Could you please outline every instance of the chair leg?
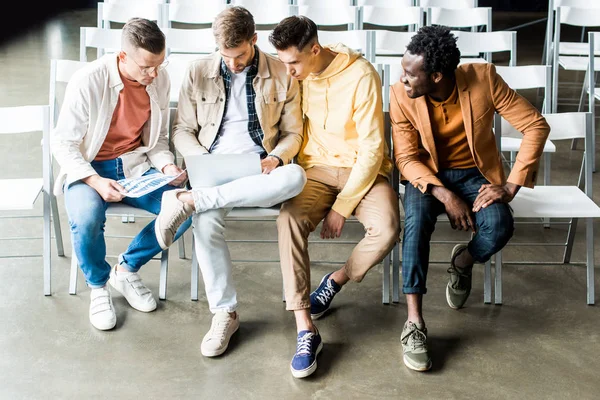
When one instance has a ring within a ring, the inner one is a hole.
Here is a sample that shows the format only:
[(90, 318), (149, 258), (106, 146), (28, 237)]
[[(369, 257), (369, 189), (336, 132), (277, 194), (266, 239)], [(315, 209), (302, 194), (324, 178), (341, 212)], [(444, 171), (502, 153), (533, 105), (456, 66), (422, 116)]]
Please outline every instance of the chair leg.
[(563, 257), (563, 263), (570, 263), (570, 260), (574, 241), (577, 228), (578, 220), (577, 218), (572, 218), (569, 226), (565, 248), (565, 251)]
[(178, 242), (179, 256), (180, 259), (184, 259), (186, 258), (185, 241), (184, 239), (185, 233), (179, 238)]
[(58, 256), (65, 256), (64, 249), (61, 226), (56, 198), (53, 194), (50, 198), (51, 199), (52, 219), (54, 226), (55, 239), (56, 243), (57, 251)]
[(191, 275), (191, 301), (198, 301), (199, 290), (198, 286), (199, 274), (199, 266), (195, 250), (194, 240), (192, 235), (192, 252)]
[(587, 304), (591, 305), (595, 304), (595, 292), (594, 269), (594, 246), (593, 223), (593, 218), (586, 218), (586, 258), (587, 280)]
[(398, 242), (392, 251), (392, 301), (395, 303), (399, 303), (400, 291), (400, 247), (402, 243)]
[(382, 292), (382, 304), (390, 304), (390, 265), (391, 253), (385, 256), (383, 260), (383, 269)]
[(161, 252), (161, 261), (160, 259), (161, 265), (160, 269), (159, 288), (159, 300), (166, 300), (167, 286), (168, 261), (169, 250), (168, 249)]
[(79, 267), (78, 265), (78, 261), (76, 256), (74, 250), (72, 250), (71, 257), (70, 277), (69, 290), (69, 294), (74, 295), (77, 293), (77, 276)]
[[(551, 153), (544, 153), (544, 185), (546, 186), (550, 184), (551, 172)], [(550, 218), (544, 218), (544, 228), (550, 228)]]
[(486, 304), (490, 304), (491, 302), (491, 260), (489, 260), (485, 263), (484, 268), (484, 303)]
[(495, 275), (494, 279), (495, 283), (495, 287), (494, 291), (495, 295), (495, 299), (494, 303), (497, 305), (502, 305), (502, 251), (500, 250), (495, 256)]
[(44, 295), (49, 296), (51, 295), (51, 260), (52, 256), (51, 251), (51, 234), (50, 197), (48, 193), (44, 192), (43, 217), (43, 267)]

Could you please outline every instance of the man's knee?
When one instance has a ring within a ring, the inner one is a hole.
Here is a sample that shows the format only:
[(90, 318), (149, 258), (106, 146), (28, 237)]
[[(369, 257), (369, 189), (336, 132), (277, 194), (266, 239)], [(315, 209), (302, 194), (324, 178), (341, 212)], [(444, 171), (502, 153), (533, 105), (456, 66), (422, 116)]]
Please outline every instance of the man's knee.
[(206, 210), (205, 212), (192, 214), (192, 220), (194, 235), (200, 240), (213, 237), (217, 235), (224, 235), (225, 226), (222, 209)]
[(72, 232), (83, 233), (95, 233), (103, 230), (106, 220), (105, 214), (100, 212), (94, 212), (94, 210), (87, 209), (84, 207), (76, 207), (78, 208), (68, 210), (68, 220)]
[(496, 212), (491, 212), (490, 215), (485, 218), (478, 228), (479, 232), (478, 233), (491, 243), (497, 244), (503, 247), (511, 238), (514, 232), (514, 220), (512, 215), (505, 204), (498, 204)]
[(290, 164), (286, 166), (286, 170), (287, 168), (285, 184), (288, 188), (290, 192), (291, 198), (301, 193), (307, 181), (306, 173), (304, 169), (300, 166), (296, 164)]

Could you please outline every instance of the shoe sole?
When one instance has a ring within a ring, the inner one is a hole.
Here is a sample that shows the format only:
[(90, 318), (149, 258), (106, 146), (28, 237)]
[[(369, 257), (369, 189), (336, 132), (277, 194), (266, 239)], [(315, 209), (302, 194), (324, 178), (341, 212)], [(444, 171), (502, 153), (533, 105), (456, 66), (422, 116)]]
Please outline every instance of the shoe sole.
[(112, 275), (109, 278), (109, 284), (126, 299), (129, 305), (133, 308), (139, 311), (144, 312), (151, 312), (157, 309), (157, 306), (155, 302), (154, 307), (148, 308), (144, 308), (136, 305), (128, 300), (126, 296), (116, 287), (116, 284)]
[(229, 339), (223, 348), (215, 351), (213, 352), (206, 352), (201, 348), (201, 354), (206, 357), (214, 357), (218, 356), (222, 354), (227, 350), (229, 343), (229, 342), (233, 336), (238, 330), (239, 328), (239, 324), (238, 326), (232, 333)]
[[(446, 298), (448, 306), (453, 309), (457, 310), (461, 308), (463, 308), (464, 304), (460, 306), (458, 306), (452, 303), (450, 296), (450, 283), (448, 283), (446, 287)], [(455, 245), (451, 253), (451, 265), (452, 265), (457, 254), (460, 249), (468, 247), (463, 244), (458, 244), (456, 245)]]
[(304, 378), (309, 376), (315, 372), (317, 368), (317, 357), (321, 351), (323, 346), (323, 343), (321, 342), (318, 347), (316, 353), (315, 359), (313, 363), (307, 368), (303, 370), (295, 370), (290, 364), (290, 369), (293, 376), (293, 377), (298, 378)]
[(160, 234), (160, 229), (158, 223), (158, 215), (156, 219), (155, 218), (155, 223), (154, 227), (155, 235), (156, 238), (158, 243), (162, 250), (166, 250), (169, 248), (163, 240), (161, 235)]
[(416, 365), (411, 364), (409, 359), (404, 354), (403, 359), (405, 366), (412, 370), (420, 372), (422, 372), (430, 370), (432, 366), (432, 363), (430, 359), (429, 363), (426, 366), (422, 367), (414, 366)]
[(91, 324), (97, 329), (103, 331), (111, 330), (112, 329), (116, 326), (116, 319), (115, 321), (112, 325), (100, 326), (95, 324), (90, 321)]

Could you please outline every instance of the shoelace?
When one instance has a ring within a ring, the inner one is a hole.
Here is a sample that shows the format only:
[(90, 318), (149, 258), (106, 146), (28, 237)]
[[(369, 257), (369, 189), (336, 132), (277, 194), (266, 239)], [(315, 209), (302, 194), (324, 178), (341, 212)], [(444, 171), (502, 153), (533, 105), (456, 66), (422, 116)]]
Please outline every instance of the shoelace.
[(175, 212), (170, 221), (168, 225), (169, 229), (169, 230), (173, 236), (175, 235), (177, 230), (182, 223), (188, 218), (188, 216), (185, 211), (185, 209), (183, 205), (183, 203), (180, 203), (179, 209)]
[(330, 280), (328, 279), (326, 283), (326, 285), (323, 289), (322, 292), (316, 295), (316, 299), (323, 305), (326, 305), (333, 297), (336, 293), (335, 289), (334, 289)]
[(126, 280), (129, 284), (136, 292), (139, 296), (142, 296), (148, 293), (150, 293), (150, 290), (142, 283), (141, 278), (138, 273), (131, 273), (126, 279)]
[(412, 351), (419, 349), (424, 349), (426, 342), (426, 335), (415, 326), (417, 325), (413, 325), (413, 329), (403, 340), (404, 344), (410, 346)]
[(308, 332), (303, 336), (298, 339), (296, 355), (310, 355), (311, 353), (311, 346), (312, 342), (311, 340), (314, 335), (312, 332)]
[(454, 289), (461, 290), (466, 290), (467, 286), (465, 280), (460, 278), (467, 278), (467, 280), (470, 276), (469, 274), (462, 272), (460, 272), (456, 267), (452, 266), (448, 268), (447, 272), (453, 274), (453, 278), (456, 277), (456, 280), (452, 283), (451, 287)]
[(225, 338), (226, 334), (226, 333), (231, 322), (231, 318), (228, 317), (226, 320), (217, 320), (212, 332), (211, 339), (216, 339), (220, 341), (221, 341)]

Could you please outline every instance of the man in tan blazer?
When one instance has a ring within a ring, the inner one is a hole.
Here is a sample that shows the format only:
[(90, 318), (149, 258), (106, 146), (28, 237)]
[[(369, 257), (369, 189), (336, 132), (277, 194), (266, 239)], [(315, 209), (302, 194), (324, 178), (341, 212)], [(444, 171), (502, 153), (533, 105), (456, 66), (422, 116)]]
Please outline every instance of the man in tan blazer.
[[(403, 292), (407, 297), (408, 317), (401, 335), (405, 365), (413, 370), (424, 371), (431, 368), (431, 359), (427, 351), (426, 329), (422, 314), (422, 297), (427, 292), (426, 281), (429, 260), (430, 240), (438, 215), (445, 212), (454, 229), (473, 231), (474, 235), (469, 243), (456, 245), (452, 251), (446, 295), (449, 306), (455, 309), (462, 308), (470, 293), (472, 268), (475, 262), (483, 263), (506, 245), (513, 233), (513, 218), (508, 204), (522, 186), (533, 187), (541, 154), (550, 129), (544, 118), (535, 107), (509, 87), (496, 72), (493, 64), (466, 64), (459, 66), (460, 56), (455, 37), (446, 26), (425, 26), (414, 35), (402, 59), (403, 73), (399, 82), (392, 86), (390, 109), (396, 165), (406, 186), (404, 199), (405, 221), (403, 244)], [(495, 111), (525, 135), (515, 164), (506, 180), (492, 127)]]

